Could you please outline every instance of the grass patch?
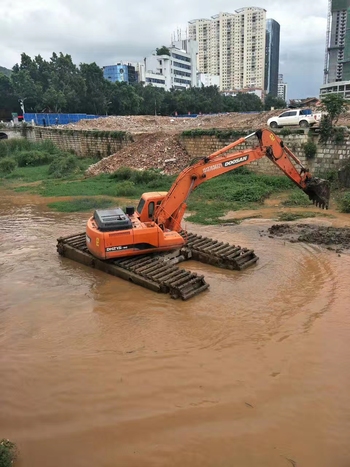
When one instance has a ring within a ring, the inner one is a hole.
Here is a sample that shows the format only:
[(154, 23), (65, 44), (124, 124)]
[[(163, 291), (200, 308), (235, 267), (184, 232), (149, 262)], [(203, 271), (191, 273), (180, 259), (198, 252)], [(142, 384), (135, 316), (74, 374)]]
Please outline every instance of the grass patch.
[[(144, 192), (161, 191), (168, 191), (176, 177), (162, 174), (157, 170), (136, 171), (129, 168), (122, 168), (112, 174), (103, 174), (93, 177), (85, 178), (84, 171), (95, 160), (89, 159), (76, 159), (74, 163), (69, 163), (75, 156), (70, 154), (61, 165), (61, 155), (57, 154), (51, 164), (36, 166), (16, 167), (14, 171), (3, 178), (6, 188), (11, 187), (18, 192), (28, 192), (46, 197), (77, 197), (77, 199), (69, 201), (50, 203), (48, 207), (63, 212), (87, 211), (97, 208), (108, 207), (114, 205), (113, 198), (125, 197), (131, 200), (138, 200)], [(295, 187), (291, 181), (285, 176), (272, 176), (255, 174), (244, 168), (223, 175), (208, 181), (199, 186), (190, 196), (188, 202), (188, 210), (192, 213), (186, 220), (206, 225), (221, 224), (228, 221), (221, 219), (230, 211), (235, 211), (243, 209), (255, 209), (262, 205), (265, 199), (271, 195), (287, 190), (291, 192), (290, 197), (283, 203), (288, 206), (302, 206), (310, 204), (306, 195)], [(59, 179), (51, 178), (50, 172), (56, 172), (63, 177)], [(98, 200), (94, 197), (105, 197)]]
[(256, 209), (260, 205), (272, 194), (287, 190), (293, 189), (294, 185), (287, 177), (261, 175), (255, 174), (249, 171), (241, 171), (236, 173), (232, 172), (213, 179), (203, 184), (191, 194), (188, 204), (188, 210), (193, 213), (185, 220), (206, 225), (216, 224), (220, 224), (224, 222), (221, 218), (226, 215), (228, 211), (235, 211), (243, 209)]
[(92, 211), (96, 209), (102, 209), (117, 205), (119, 203), (115, 200), (110, 198), (78, 198), (73, 200), (53, 202), (48, 204), (49, 208), (59, 212), (79, 212)]
[(283, 212), (285, 213), (280, 213), (278, 216), (278, 220), (286, 222), (298, 220), (299, 219), (312, 218), (316, 217), (316, 213), (310, 212), (301, 212), (297, 213), (287, 212)]
[(283, 207), (284, 206), (290, 207), (299, 206), (308, 206), (312, 204), (307, 195), (301, 190), (297, 190), (297, 191), (292, 192), (287, 199), (282, 202)]
[(186, 221), (197, 223), (204, 225), (210, 225), (222, 223), (224, 221), (221, 219), (229, 210), (234, 210), (234, 206), (230, 203), (216, 202), (205, 203), (200, 201), (189, 201), (188, 205), (188, 209), (192, 214), (186, 217)]
[(17, 449), (15, 444), (10, 441), (6, 439), (2, 439), (1, 441), (0, 439), (0, 467), (11, 467), (17, 456)]

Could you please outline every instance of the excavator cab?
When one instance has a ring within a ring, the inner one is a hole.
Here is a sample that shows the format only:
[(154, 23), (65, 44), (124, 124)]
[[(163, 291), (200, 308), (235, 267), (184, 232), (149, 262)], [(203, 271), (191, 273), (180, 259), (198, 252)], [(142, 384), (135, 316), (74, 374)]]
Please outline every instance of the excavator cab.
[(141, 222), (149, 222), (154, 220), (154, 214), (156, 210), (160, 205), (163, 200), (167, 194), (167, 192), (149, 192), (143, 194), (136, 209), (136, 214)]

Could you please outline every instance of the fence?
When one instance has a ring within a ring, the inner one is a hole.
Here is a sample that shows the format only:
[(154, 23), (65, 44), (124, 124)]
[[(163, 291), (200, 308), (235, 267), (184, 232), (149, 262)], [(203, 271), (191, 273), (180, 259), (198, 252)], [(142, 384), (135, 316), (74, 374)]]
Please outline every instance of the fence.
[(43, 126), (50, 126), (60, 124), (76, 123), (83, 119), (91, 119), (102, 118), (102, 116), (79, 113), (73, 114), (51, 113), (25, 113), (24, 120), (28, 123), (32, 123), (32, 119), (36, 125)]

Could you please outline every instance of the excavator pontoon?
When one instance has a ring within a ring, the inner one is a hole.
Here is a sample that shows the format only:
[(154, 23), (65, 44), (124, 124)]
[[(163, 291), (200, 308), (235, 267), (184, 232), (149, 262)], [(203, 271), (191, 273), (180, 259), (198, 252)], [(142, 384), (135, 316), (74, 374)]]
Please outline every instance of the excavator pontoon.
[[(58, 252), (62, 255), (159, 292), (169, 293), (174, 298), (188, 299), (209, 287), (202, 276), (178, 268), (176, 264), (191, 258), (220, 267), (234, 270), (242, 270), (256, 263), (258, 259), (253, 250), (244, 248), (186, 232), (180, 224), (187, 207), (187, 201), (191, 192), (204, 182), (265, 157), (273, 163), (300, 188), (306, 193), (316, 206), (328, 209), (330, 194), (329, 182), (312, 176), (309, 171), (272, 131), (264, 129), (243, 137), (186, 168), (181, 172), (168, 192), (152, 192), (143, 194), (136, 209), (127, 206), (125, 212), (120, 208), (105, 210), (96, 210), (87, 222), (86, 232), (58, 239)], [(253, 136), (257, 137), (258, 143), (255, 147), (227, 153)]]

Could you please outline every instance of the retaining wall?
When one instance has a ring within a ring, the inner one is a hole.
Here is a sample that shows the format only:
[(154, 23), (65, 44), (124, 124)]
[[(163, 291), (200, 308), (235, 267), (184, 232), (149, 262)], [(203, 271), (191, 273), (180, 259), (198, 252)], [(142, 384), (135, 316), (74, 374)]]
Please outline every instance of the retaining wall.
[[(54, 128), (27, 127), (21, 131), (21, 135), (36, 142), (45, 139), (50, 139), (63, 150), (74, 150), (79, 157), (105, 157), (115, 153), (126, 145), (132, 144), (133, 138), (130, 134), (123, 132), (91, 131), (70, 130)], [(286, 146), (315, 174), (322, 173), (338, 168), (344, 159), (350, 159), (350, 135), (346, 134), (343, 143), (335, 145), (334, 143), (320, 144), (318, 135), (306, 130), (304, 134), (293, 134), (281, 136)], [(207, 135), (193, 136), (194, 135), (178, 136), (181, 142), (191, 157), (204, 157), (237, 140), (239, 136), (222, 137), (218, 131), (216, 135), (211, 136)], [(281, 175), (280, 170), (266, 157), (250, 164), (246, 167), (258, 173)], [(317, 144), (317, 155), (312, 159), (306, 159), (303, 146), (310, 138)], [(254, 137), (239, 147), (234, 148), (233, 151), (250, 147), (258, 140)], [(9, 136), (12, 137), (12, 132), (8, 131)]]
[[(285, 136), (279, 135), (286, 145), (301, 161), (312, 173), (317, 174), (327, 172), (338, 168), (344, 159), (350, 159), (350, 138), (347, 134), (344, 141), (340, 144), (328, 143), (324, 145), (319, 143), (319, 136), (315, 135), (306, 134), (293, 134)], [(194, 157), (203, 157), (212, 153), (237, 140), (237, 136), (222, 139), (216, 136), (210, 136), (202, 135), (197, 137), (191, 136), (186, 136), (181, 138), (182, 143), (189, 154)], [(281, 175), (281, 171), (268, 158), (264, 158), (253, 162), (245, 167), (258, 173), (274, 175)], [(311, 139), (317, 146), (317, 153), (315, 157), (311, 159), (307, 159), (304, 152), (303, 145)], [(241, 149), (246, 149), (256, 144), (257, 139), (254, 137), (242, 145), (236, 147), (230, 152), (234, 152)]]
[(72, 150), (80, 157), (97, 157), (102, 158), (115, 153), (121, 149), (126, 145), (132, 143), (132, 136), (124, 132), (87, 131), (51, 128), (28, 127), (21, 132), (29, 139), (33, 141), (41, 141), (47, 139), (51, 140), (55, 144), (61, 149), (65, 151)]

